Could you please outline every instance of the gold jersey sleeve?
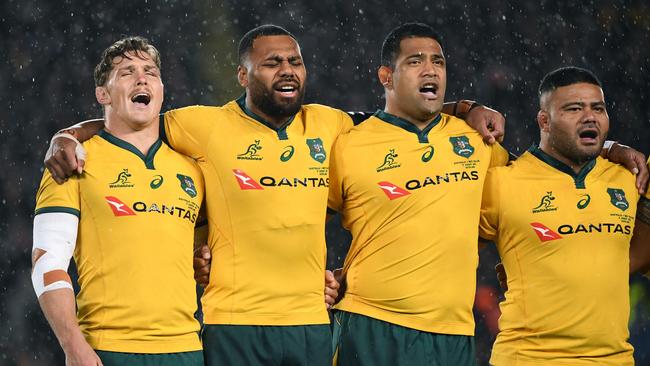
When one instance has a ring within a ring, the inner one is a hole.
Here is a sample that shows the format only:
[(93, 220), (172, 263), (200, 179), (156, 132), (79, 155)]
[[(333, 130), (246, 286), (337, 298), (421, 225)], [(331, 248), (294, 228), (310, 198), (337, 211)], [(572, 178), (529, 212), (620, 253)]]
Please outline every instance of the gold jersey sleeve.
[(494, 366), (551, 364), (556, 365), (633, 365), (632, 348), (628, 342), (629, 297), (628, 292), (629, 245), (634, 225), (636, 203), (639, 197), (634, 185), (634, 177), (623, 168), (599, 158), (590, 162), (578, 175), (537, 148), (532, 148), (509, 166), (491, 169), (486, 179), (481, 214), (481, 236), (495, 240), (508, 277), (508, 290), (501, 305), (500, 330), (493, 348), (491, 362)]
[(46, 168), (42, 177), (37, 195), (37, 201), (35, 215), (51, 212), (68, 213), (80, 217), (79, 185), (79, 176), (71, 176), (66, 182), (60, 185), (55, 182)]
[(192, 263), (194, 227), (203, 196), (203, 179), (197, 166), (189, 159), (172, 151), (159, 140), (151, 148), (147, 155), (142, 154), (134, 146), (103, 132), (84, 143), (88, 156), (83, 175), (71, 178), (61, 186), (54, 183), (49, 173), (45, 172), (37, 196), (35, 215), (51, 212), (69, 212), (80, 216), (74, 259), (77, 266), (80, 291), (76, 296), (79, 325), (88, 342), (94, 349), (117, 352), (138, 353), (168, 353), (200, 350), (201, 346), (198, 336), (199, 324), (193, 315), (197, 308)]
[(178, 152), (199, 161), (205, 159), (207, 143), (211, 140), (211, 135), (218, 123), (224, 123), (224, 121), (214, 119), (221, 114), (222, 107), (206, 106), (191, 106), (182, 108), (171, 110), (164, 114), (164, 135), (171, 146)]
[(198, 164), (204, 174), (207, 190), (206, 202), (209, 228), (209, 244), (213, 257), (209, 283), (202, 298), (205, 324), (264, 325), (289, 325), (328, 324), (329, 320), (323, 297), (323, 283), (326, 255), (325, 228), (331, 147), (338, 135), (351, 127), (352, 122), (347, 113), (321, 105), (306, 105), (281, 128), (277, 128), (248, 110), (243, 97), (222, 107), (193, 107), (167, 112), (165, 119), (168, 138), (173, 148), (198, 159)]
[[(420, 131), (408, 122), (380, 111), (340, 137), (333, 151), (329, 207), (342, 213), (344, 226), (352, 232), (353, 240), (343, 266), (348, 286), (344, 297), (336, 308), (357, 313), (414, 329), (445, 334), (472, 335), (474, 331), (472, 309), (476, 280), (478, 223), (483, 181), (488, 168), (505, 160), (508, 156), (501, 147), (493, 147), (484, 144), (480, 136), (463, 121), (449, 115), (441, 115), (424, 130)], [(498, 155), (503, 159), (499, 162), (495, 161)], [(493, 152), (500, 148), (502, 153)]]

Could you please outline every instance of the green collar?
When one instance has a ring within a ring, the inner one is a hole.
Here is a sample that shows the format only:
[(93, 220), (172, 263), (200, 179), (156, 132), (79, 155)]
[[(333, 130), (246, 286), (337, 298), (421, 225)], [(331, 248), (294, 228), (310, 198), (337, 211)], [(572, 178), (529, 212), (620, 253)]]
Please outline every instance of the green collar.
[(295, 115), (291, 116), (287, 122), (279, 128), (277, 128), (272, 124), (256, 114), (246, 107), (246, 93), (243, 93), (236, 101), (237, 103), (244, 113), (255, 120), (276, 132), (280, 140), (287, 140), (288, 136), (286, 131), (287, 127), (291, 124), (295, 117)]
[(373, 115), (383, 121), (401, 128), (409, 132), (416, 134), (420, 143), (428, 143), (428, 134), (432, 128), (440, 122), (442, 118), (441, 114), (438, 114), (423, 130), (419, 130), (415, 125), (410, 122), (406, 120), (388, 113), (381, 110), (379, 110)]
[(136, 147), (129, 143), (112, 135), (104, 130), (100, 130), (98, 133), (99, 136), (114, 145), (131, 152), (140, 158), (144, 162), (147, 169), (155, 169), (154, 164), (154, 157), (155, 155), (162, 145), (162, 141), (160, 138), (153, 143), (148, 152), (146, 156), (138, 149)]
[(592, 159), (584, 165), (578, 173), (576, 173), (567, 165), (541, 150), (537, 145), (534, 144), (527, 150), (533, 155), (545, 163), (558, 170), (572, 177), (577, 189), (585, 189), (585, 179), (587, 175), (594, 167), (596, 163), (596, 159)]

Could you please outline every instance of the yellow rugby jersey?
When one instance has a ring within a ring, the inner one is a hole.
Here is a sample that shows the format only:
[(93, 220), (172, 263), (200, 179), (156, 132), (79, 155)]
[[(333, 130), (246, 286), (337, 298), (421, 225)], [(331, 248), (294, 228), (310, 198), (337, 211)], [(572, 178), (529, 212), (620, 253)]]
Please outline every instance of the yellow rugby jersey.
[(193, 315), (197, 308), (195, 286), (193, 275), (193, 236), (195, 223), (203, 197), (203, 180), (199, 169), (190, 159), (173, 151), (159, 139), (145, 156), (132, 145), (103, 131), (83, 144), (88, 153), (83, 175), (71, 177), (64, 185), (57, 185), (46, 170), (37, 195), (36, 215), (49, 212), (66, 212), (80, 216), (74, 259), (78, 269), (80, 290), (77, 296), (78, 318), (81, 330), (92, 347), (98, 350), (133, 353), (168, 353), (201, 350), (198, 334), (199, 324)]
[(209, 243), (212, 254), (210, 281), (202, 298), (205, 324), (266, 325), (329, 324), (323, 292), (326, 255), (325, 228), (330, 150), (333, 141), (342, 131), (351, 128), (352, 122), (347, 113), (320, 105), (306, 105), (282, 128), (278, 129), (246, 109), (243, 97), (222, 107), (195, 106), (170, 111), (164, 114), (165, 132), (173, 149), (196, 159), (204, 174), (206, 185), (206, 202), (209, 224)]
[(422, 132), (409, 122), (381, 111), (338, 138), (332, 154), (330, 209), (342, 213), (344, 226), (352, 232), (353, 240), (344, 264), (347, 286), (346, 294), (336, 308), (423, 331), (447, 334), (473, 335), (474, 327), (472, 309), (476, 283), (478, 225), (483, 181), (489, 166), (506, 164), (509, 154), (499, 145), (492, 147), (484, 144), (480, 135), (460, 119), (442, 113)]
[(633, 365), (632, 346), (628, 343), (629, 293), (629, 243), (633, 231), (638, 193), (633, 175), (623, 167), (599, 158), (590, 162), (577, 175), (568, 167), (535, 146), (507, 167), (491, 169), (486, 180), (482, 210), (480, 233), (486, 239), (495, 240), (508, 277), (508, 290), (501, 305), (500, 330), (493, 348), (491, 362), (494, 366), (507, 365)]

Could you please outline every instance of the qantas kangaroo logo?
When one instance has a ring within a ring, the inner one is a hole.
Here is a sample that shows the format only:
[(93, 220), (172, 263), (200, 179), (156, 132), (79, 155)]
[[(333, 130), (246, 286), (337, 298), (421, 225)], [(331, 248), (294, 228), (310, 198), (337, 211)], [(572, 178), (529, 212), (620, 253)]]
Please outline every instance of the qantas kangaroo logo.
[(105, 198), (115, 216), (130, 216), (135, 215), (135, 212), (120, 200), (118, 198), (111, 196), (106, 196)]
[(530, 223), (530, 224), (539, 238), (542, 242), (550, 241), (563, 238), (563, 237), (556, 233), (555, 232), (544, 225), (540, 223)]
[(379, 186), (389, 199), (392, 200), (411, 194), (409, 192), (402, 188), (397, 186), (392, 183), (385, 181), (383, 181), (378, 183)]
[(239, 169), (233, 169), (233, 171), (241, 190), (261, 190), (264, 188), (244, 172)]

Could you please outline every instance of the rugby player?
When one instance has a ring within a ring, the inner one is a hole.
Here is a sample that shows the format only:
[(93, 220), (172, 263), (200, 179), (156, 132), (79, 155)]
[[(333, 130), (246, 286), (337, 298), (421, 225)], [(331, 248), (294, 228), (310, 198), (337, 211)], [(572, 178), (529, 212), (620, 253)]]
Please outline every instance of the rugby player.
[[(192, 160), (170, 149), (159, 137), (159, 115), (163, 97), (159, 53), (147, 40), (139, 37), (128, 37), (118, 41), (105, 50), (95, 70), (96, 99), (104, 108), (105, 128), (83, 144), (88, 156), (83, 174), (72, 177), (61, 185), (55, 183), (49, 172), (45, 171), (38, 193), (34, 222), (34, 240), (32, 281), (42, 309), (65, 353), (67, 365), (203, 365), (198, 321), (194, 318), (196, 296), (192, 265), (194, 230), (203, 196), (203, 180), (200, 170)], [(75, 298), (67, 268), (73, 253), (79, 276), (80, 291), (76, 299), (78, 311), (75, 317)]]
[(628, 272), (648, 266), (647, 254), (629, 249), (633, 231), (638, 244), (648, 239), (648, 199), (641, 199), (638, 210), (646, 215), (635, 215), (639, 194), (633, 174), (621, 167), (599, 157), (610, 124), (600, 81), (591, 71), (575, 67), (566, 67), (551, 72), (544, 77), (539, 88), (539, 110), (537, 120), (540, 130), (540, 142), (507, 167), (491, 169), (486, 179), (481, 210), (480, 237), (495, 241), (508, 277), (506, 299), (501, 305), (500, 331), (494, 345), (490, 362), (494, 365), (634, 365), (633, 348), (628, 342), (629, 295)]
[[(501, 146), (485, 144), (480, 135), (462, 120), (441, 112), (447, 83), (446, 62), (439, 35), (429, 26), (417, 23), (408, 23), (393, 29), (384, 40), (378, 77), (385, 89), (386, 101), (385, 109), (339, 137), (332, 151), (329, 209), (342, 213), (344, 226), (352, 232), (353, 240), (342, 271), (347, 283), (346, 293), (336, 308), (335, 319), (337, 352), (335, 356), (338, 365), (397, 365), (416, 364), (475, 365), (473, 305), (478, 257), (476, 243), (482, 187), (488, 167), (507, 163), (508, 154)], [(350, 159), (351, 155), (364, 159)]]

